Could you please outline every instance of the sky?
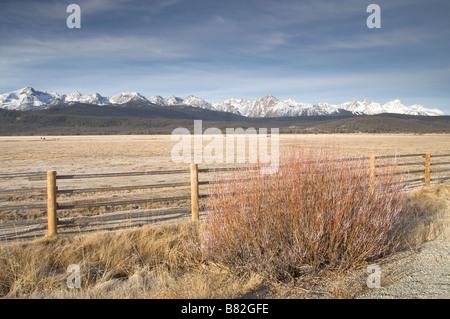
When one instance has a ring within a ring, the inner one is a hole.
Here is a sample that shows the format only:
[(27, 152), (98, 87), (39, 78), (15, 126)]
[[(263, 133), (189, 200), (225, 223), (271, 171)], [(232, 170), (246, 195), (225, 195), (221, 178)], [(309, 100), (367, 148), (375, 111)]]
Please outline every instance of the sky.
[[(38, 90), (67, 94), (78, 91), (84, 94), (98, 93), (108, 97), (121, 92), (138, 92), (145, 96), (159, 95), (185, 97), (192, 94), (213, 103), (231, 98), (254, 99), (271, 94), (282, 100), (291, 99), (306, 103), (327, 102), (337, 105), (357, 98), (383, 103), (399, 98), (405, 105), (417, 104), (441, 109), (445, 114), (450, 115), (450, 0), (343, 0), (339, 1), (311, 0), (152, 0), (148, 1), (114, 0), (27, 1), (1, 0), (0, 5), (0, 92), (4, 93), (30, 86)], [(68, 4), (77, 3), (81, 10), (81, 28), (68, 28), (66, 21), (72, 12), (67, 12)], [(368, 28), (366, 21), (372, 12), (366, 12), (371, 3), (379, 4), (381, 28)]]

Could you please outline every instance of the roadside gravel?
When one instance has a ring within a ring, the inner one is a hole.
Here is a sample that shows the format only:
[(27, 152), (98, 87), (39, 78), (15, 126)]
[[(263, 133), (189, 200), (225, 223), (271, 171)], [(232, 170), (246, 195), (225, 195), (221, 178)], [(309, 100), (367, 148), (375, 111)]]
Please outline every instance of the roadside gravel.
[[(435, 240), (424, 243), (419, 247), (419, 251), (405, 254), (392, 263), (388, 264), (387, 274), (383, 275), (383, 265), (381, 268), (381, 288), (372, 288), (356, 298), (369, 299), (450, 299), (450, 241), (446, 238), (440, 238)], [(383, 276), (389, 282), (383, 285)], [(397, 270), (392, 272), (393, 268)], [(389, 278), (390, 276), (395, 278)]]
[(450, 299), (450, 189), (449, 184), (420, 190), (416, 202), (421, 205), (420, 211), (434, 214), (422, 214), (419, 218), (419, 227), (415, 237), (421, 242), (416, 245), (412, 243), (411, 247), (405, 251), (398, 254), (392, 259), (381, 265), (381, 288), (365, 289), (357, 298), (381, 299), (385, 298), (406, 299)]

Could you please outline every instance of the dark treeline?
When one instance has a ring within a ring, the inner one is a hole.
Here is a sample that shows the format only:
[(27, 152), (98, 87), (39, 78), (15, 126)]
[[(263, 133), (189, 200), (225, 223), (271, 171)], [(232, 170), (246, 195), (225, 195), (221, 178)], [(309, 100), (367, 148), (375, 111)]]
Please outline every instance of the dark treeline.
[(279, 128), (281, 133), (394, 133), (450, 132), (450, 116), (442, 116), (434, 117), (387, 114), (368, 116), (324, 116), (285, 118), (266, 118), (254, 119), (212, 111), (202, 112), (198, 110), (191, 112), (187, 110), (173, 113), (166, 109), (162, 113), (154, 109), (150, 110), (117, 108), (82, 107), (78, 108), (66, 108), (38, 111), (12, 111), (0, 109), (0, 135), (67, 135), (110, 134), (171, 134), (175, 128), (184, 127), (193, 132), (193, 119), (203, 119), (203, 129), (214, 127), (218, 128), (225, 133), (225, 129), (241, 127), (245, 129), (250, 127), (261, 128)]

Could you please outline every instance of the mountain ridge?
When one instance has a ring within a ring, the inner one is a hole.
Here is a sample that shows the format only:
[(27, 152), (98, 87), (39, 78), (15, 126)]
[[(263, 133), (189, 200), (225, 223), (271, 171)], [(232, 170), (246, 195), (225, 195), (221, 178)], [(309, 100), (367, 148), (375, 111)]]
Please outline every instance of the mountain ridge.
[(126, 107), (130, 103), (138, 103), (161, 106), (188, 106), (207, 110), (223, 112), (251, 118), (315, 116), (346, 115), (346, 114), (359, 115), (396, 114), (424, 116), (440, 116), (445, 115), (442, 111), (436, 108), (426, 108), (417, 104), (409, 106), (403, 105), (401, 101), (397, 99), (382, 104), (364, 99), (360, 101), (352, 100), (338, 105), (322, 102), (314, 104), (298, 102), (292, 99), (280, 100), (273, 95), (269, 95), (255, 99), (229, 99), (218, 102), (210, 102), (193, 95), (183, 98), (172, 96), (150, 96), (146, 97), (137, 92), (127, 92), (119, 93), (110, 97), (104, 97), (97, 93), (84, 95), (77, 91), (66, 95), (60, 95), (55, 92), (38, 91), (31, 87), (27, 87), (7, 93), (0, 94), (0, 108), (8, 110), (27, 111), (37, 111), (51, 108), (62, 103), (68, 106), (78, 103), (103, 106), (109, 105), (122, 106)]

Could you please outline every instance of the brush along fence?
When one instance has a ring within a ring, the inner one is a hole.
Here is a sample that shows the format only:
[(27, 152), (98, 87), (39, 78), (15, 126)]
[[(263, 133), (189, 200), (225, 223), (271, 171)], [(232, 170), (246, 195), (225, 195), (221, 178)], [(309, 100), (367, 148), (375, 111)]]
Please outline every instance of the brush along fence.
[[(55, 171), (8, 174), (0, 174), (0, 186), (13, 179), (24, 179), (31, 183), (37, 183), (41, 185), (28, 185), (21, 188), (0, 189), (0, 239), (10, 239), (36, 237), (36, 230), (41, 235), (46, 228), (46, 235), (51, 236), (57, 235), (59, 229), (89, 228), (84, 230), (115, 229), (132, 224), (137, 225), (174, 218), (189, 217), (193, 220), (198, 220), (200, 216), (200, 199), (207, 197), (206, 193), (200, 195), (200, 186), (218, 182), (216, 180), (199, 180), (199, 174), (207, 173), (218, 174), (240, 170), (243, 167), (215, 168), (199, 168), (197, 164), (191, 164), (190, 169), (88, 174), (59, 174)], [(450, 180), (450, 162), (446, 161), (450, 154), (422, 154), (390, 155), (339, 159), (335, 161), (347, 161), (362, 160), (368, 162), (368, 175), (370, 179), (370, 188), (374, 187), (375, 179), (383, 173), (376, 172), (382, 168), (393, 165), (397, 166), (395, 175), (404, 175), (403, 186), (407, 189), (438, 183)], [(65, 188), (58, 185), (65, 181), (69, 181), (74, 184), (78, 180), (94, 179), (98, 180), (113, 179), (116, 186), (121, 184), (117, 181), (129, 177), (167, 176), (174, 175), (179, 182), (166, 183), (162, 182), (119, 186)], [(126, 210), (98, 212), (86, 216), (86, 210), (118, 207)], [(125, 195), (136, 191), (144, 192), (145, 197), (116, 199), (120, 194)], [(79, 210), (78, 217), (68, 212)], [(87, 194), (87, 197), (77, 198), (76, 196)], [(158, 202), (163, 207), (155, 207)], [(391, 162), (395, 158), (395, 165)], [(152, 194), (149, 198), (148, 190)], [(100, 197), (94, 194), (103, 194)], [(140, 205), (147, 206), (142, 209)]]

